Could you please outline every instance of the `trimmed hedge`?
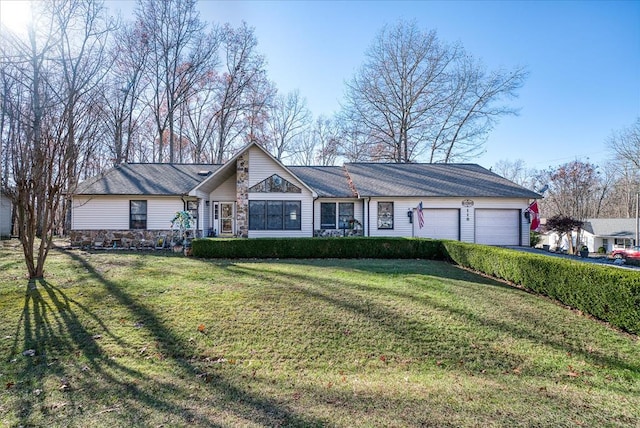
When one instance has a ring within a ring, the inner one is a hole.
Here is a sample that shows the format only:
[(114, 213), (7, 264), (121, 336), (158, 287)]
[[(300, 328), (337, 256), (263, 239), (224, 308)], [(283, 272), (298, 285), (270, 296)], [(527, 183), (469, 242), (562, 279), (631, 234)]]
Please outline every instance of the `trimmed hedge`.
[(582, 311), (632, 333), (640, 334), (640, 273), (633, 271), (508, 249), (467, 243), (414, 238), (387, 238), (351, 237), (347, 238), (271, 238), (249, 239), (195, 239), (192, 244), (192, 253), (195, 257), (210, 258), (350, 258), (421, 259), (447, 260), (457, 264), (516, 284), (534, 292), (550, 297), (568, 306)]
[(512, 282), (532, 291), (552, 298), (568, 306), (582, 311), (631, 333), (640, 334), (640, 273), (608, 266), (586, 263), (567, 259), (527, 253), (515, 250), (443, 240), (443, 248), (448, 259), (462, 266), (502, 279)]
[(192, 243), (192, 253), (194, 257), (211, 258), (364, 258), (405, 259), (409, 258), (442, 259), (443, 255), (441, 241), (427, 239), (399, 238), (348, 237), (350, 238), (268, 238), (246, 239), (195, 239)]

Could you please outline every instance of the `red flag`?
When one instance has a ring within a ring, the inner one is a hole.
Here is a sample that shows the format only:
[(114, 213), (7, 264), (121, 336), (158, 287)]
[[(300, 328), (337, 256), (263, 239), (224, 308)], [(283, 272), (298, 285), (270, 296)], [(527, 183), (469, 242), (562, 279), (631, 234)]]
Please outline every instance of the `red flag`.
[(540, 218), (539, 211), (537, 203), (537, 201), (535, 201), (528, 207), (527, 211), (529, 212), (530, 220), (530, 230), (537, 231), (539, 230), (540, 224)]
[(422, 200), (418, 205), (416, 209), (417, 209), (417, 213), (418, 217), (419, 228), (422, 229), (424, 226), (424, 222), (423, 205)]

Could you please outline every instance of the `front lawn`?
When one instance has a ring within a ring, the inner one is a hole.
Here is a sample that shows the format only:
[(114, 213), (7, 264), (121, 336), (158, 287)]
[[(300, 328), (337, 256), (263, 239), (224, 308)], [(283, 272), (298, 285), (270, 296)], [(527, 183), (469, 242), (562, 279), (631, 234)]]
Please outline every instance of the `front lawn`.
[(53, 251), (47, 264), (47, 279), (29, 292), (15, 241), (4, 241), (0, 250), (0, 426), (97, 427), (151, 426), (547, 426), (640, 426), (640, 343), (638, 339), (541, 298), (440, 262), (417, 260), (201, 260), (154, 252), (145, 253)]

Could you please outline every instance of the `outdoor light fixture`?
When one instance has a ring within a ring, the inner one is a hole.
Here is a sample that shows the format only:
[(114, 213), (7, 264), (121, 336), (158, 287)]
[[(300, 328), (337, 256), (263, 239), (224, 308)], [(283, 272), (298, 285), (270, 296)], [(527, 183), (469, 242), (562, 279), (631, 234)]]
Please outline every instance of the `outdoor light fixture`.
[(409, 220), (409, 223), (413, 223), (413, 210), (408, 210), (407, 212), (407, 216)]

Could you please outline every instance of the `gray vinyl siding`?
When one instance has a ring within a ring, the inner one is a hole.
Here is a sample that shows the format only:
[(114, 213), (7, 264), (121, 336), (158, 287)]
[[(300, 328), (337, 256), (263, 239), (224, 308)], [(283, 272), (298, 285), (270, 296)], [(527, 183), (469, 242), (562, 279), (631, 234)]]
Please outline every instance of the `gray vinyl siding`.
[(73, 202), (72, 229), (77, 230), (129, 230), (129, 200), (147, 200), (147, 230), (164, 230), (169, 229), (176, 212), (185, 209), (182, 199), (178, 197), (153, 197), (138, 195), (129, 196), (110, 196), (76, 197)]

